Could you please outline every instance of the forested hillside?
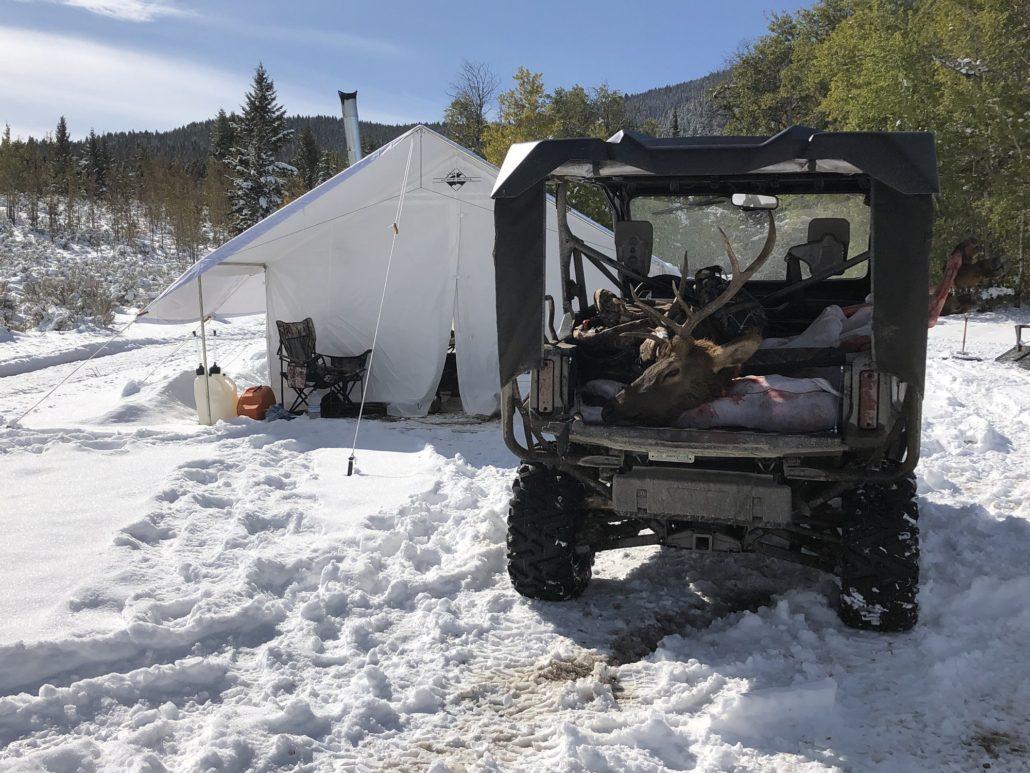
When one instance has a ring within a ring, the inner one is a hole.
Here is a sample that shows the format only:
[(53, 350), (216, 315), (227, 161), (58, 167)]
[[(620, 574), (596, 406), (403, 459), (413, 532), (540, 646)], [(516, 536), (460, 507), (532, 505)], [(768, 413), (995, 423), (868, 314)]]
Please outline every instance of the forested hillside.
[[(673, 127), (673, 110), (677, 112), (680, 135), (721, 133), (727, 117), (719, 111), (711, 91), (727, 80), (728, 72), (720, 71), (703, 77), (625, 96), (626, 117), (633, 127), (650, 130), (664, 136), (671, 135)], [(193, 122), (171, 130), (158, 132), (115, 132), (102, 135), (115, 158), (128, 158), (144, 147), (151, 155), (174, 158), (189, 164), (203, 164), (208, 155), (215, 118), (204, 121)], [(321, 148), (335, 150), (342, 158), (346, 145), (341, 117), (327, 115), (305, 116), (287, 116), (287, 124), (297, 138), (305, 126), (310, 126), (315, 140)], [(389, 124), (361, 121), (362, 145), (366, 153), (388, 142), (411, 128), (415, 124)], [(286, 144), (284, 155), (288, 159), (296, 152), (298, 139)], [(442, 121), (423, 121), (425, 125), (437, 131), (447, 131)]]
[[(115, 158), (128, 158), (144, 147), (151, 155), (171, 157), (188, 164), (204, 165), (210, 149), (211, 139), (216, 119), (212, 118), (206, 121), (194, 122), (165, 132), (116, 132), (103, 135)], [(286, 117), (286, 126), (294, 131), (294, 138), (284, 146), (284, 158), (291, 158), (297, 152), (300, 132), (309, 125), (319, 147), (334, 151), (343, 158), (346, 146), (342, 118), (327, 115), (307, 116), (295, 115)], [(360, 121), (363, 148), (366, 153), (388, 142), (411, 128), (413, 124), (388, 124)], [(439, 132), (442, 125), (438, 123), (427, 123)]]
[[(985, 253), (1008, 261), (1005, 283), (1019, 293), (1025, 288), (1027, 177), (1024, 153), (1030, 142), (1030, 92), (1027, 88), (1030, 4), (1027, 0), (819, 0), (809, 9), (771, 16), (768, 33), (742, 48), (720, 72), (628, 96), (603, 83), (547, 88), (544, 74), (520, 67), (507, 85), (483, 63), (465, 62), (447, 91), (451, 101), (434, 127), (498, 165), (513, 142), (564, 136), (606, 137), (625, 127), (660, 136), (726, 133), (768, 136), (796, 123), (827, 130), (929, 130), (936, 134), (942, 185), (935, 232), (934, 267), (938, 270), (954, 243), (973, 235)], [(343, 168), (345, 144), (341, 119), (330, 116), (287, 116), (287, 106), (279, 104), (271, 77), (261, 66), (239, 109), (166, 132), (121, 132), (72, 141), (65, 118), (44, 138), (13, 138), (6, 131), (0, 141), (0, 241), (10, 245), (30, 237), (38, 250), (47, 240), (70, 255), (118, 249), (186, 264)], [(363, 143), (366, 153), (399, 135), (410, 126), (362, 122)], [(580, 187), (571, 193), (574, 206), (610, 226), (606, 205), (595, 190)], [(24, 251), (0, 250), (0, 297), (14, 261), (20, 288), (28, 270)], [(5, 314), (6, 324), (32, 324), (39, 314)]]
[(727, 115), (719, 108), (713, 95), (714, 90), (728, 80), (728, 71), (720, 70), (703, 77), (626, 96), (627, 113), (637, 126), (653, 120), (662, 136), (686, 136), (720, 134), (725, 126)]

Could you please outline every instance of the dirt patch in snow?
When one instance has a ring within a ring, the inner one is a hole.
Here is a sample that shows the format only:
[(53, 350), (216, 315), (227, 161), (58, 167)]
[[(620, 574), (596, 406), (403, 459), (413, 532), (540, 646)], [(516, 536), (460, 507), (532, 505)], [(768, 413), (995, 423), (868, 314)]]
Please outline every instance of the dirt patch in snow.
[(615, 667), (638, 661), (653, 653), (665, 637), (674, 634), (683, 635), (706, 628), (718, 619), (737, 612), (748, 611), (754, 612), (770, 603), (772, 596), (769, 592), (757, 592), (730, 599), (722, 599), (702, 608), (694, 606), (671, 612), (658, 612), (652, 621), (622, 631), (610, 642), (611, 654), (607, 661)]

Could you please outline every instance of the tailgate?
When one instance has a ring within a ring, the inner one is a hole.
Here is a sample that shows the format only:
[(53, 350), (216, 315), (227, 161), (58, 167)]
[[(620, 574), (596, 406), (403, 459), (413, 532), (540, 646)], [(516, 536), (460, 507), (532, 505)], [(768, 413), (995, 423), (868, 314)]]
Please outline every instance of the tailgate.
[[(611, 426), (588, 424), (576, 418), (568, 424), (569, 440), (575, 443), (601, 446), (636, 453), (646, 453), (654, 461), (691, 461), (691, 457), (739, 457), (776, 458), (788, 456), (823, 456), (841, 453), (846, 449), (843, 440), (838, 434), (784, 434), (738, 430), (710, 430)], [(560, 434), (562, 425), (558, 425), (556, 434)]]

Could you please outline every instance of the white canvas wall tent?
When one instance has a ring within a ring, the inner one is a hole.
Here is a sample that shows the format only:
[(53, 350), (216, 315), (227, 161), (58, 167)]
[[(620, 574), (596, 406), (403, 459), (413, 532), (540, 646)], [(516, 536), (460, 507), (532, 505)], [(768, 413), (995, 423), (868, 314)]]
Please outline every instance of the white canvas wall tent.
[[(371, 346), (403, 180), (407, 169), (407, 185), (368, 389), (368, 401), (386, 403), (396, 415), (425, 415), (436, 393), (453, 328), (459, 385), (463, 408), (469, 414), (491, 414), (496, 410), (499, 396), (493, 260), (493, 202), (490, 196), (498, 169), (429, 128), (417, 126), (200, 259), (156, 298), (140, 321), (192, 322), (204, 314), (236, 315), (265, 311), (270, 380), (279, 391), (276, 320), (295, 321), (311, 316), (316, 326), (319, 352), (341, 355), (359, 354)], [(579, 214), (569, 219), (576, 236), (607, 255), (615, 252), (611, 232)], [(548, 249), (548, 293), (560, 299), (556, 215), (549, 206), (547, 225)], [(610, 285), (600, 272), (588, 268), (590, 288)]]

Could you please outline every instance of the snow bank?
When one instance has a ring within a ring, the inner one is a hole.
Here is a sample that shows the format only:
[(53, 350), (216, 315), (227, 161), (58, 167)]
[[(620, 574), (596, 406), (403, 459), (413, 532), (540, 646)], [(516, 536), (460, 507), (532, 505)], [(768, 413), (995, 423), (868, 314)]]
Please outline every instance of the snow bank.
[(120, 404), (96, 418), (97, 423), (106, 425), (129, 424), (156, 424), (195, 421), (197, 417), (194, 396), (195, 371), (187, 369), (164, 381), (150, 384), (131, 379), (123, 386)]
[[(0, 364), (0, 378), (29, 373), (62, 364), (80, 362), (89, 358), (110, 338), (110, 333), (97, 332), (75, 334), (78, 339), (85, 339), (83, 343), (75, 344), (57, 351), (40, 353), (39, 339), (51, 340), (52, 336), (43, 333), (27, 334), (16, 334), (11, 337), (3, 351), (4, 357)], [(159, 344), (165, 341), (160, 338), (135, 338), (131, 339), (115, 339), (108, 343), (95, 359), (114, 355)]]

